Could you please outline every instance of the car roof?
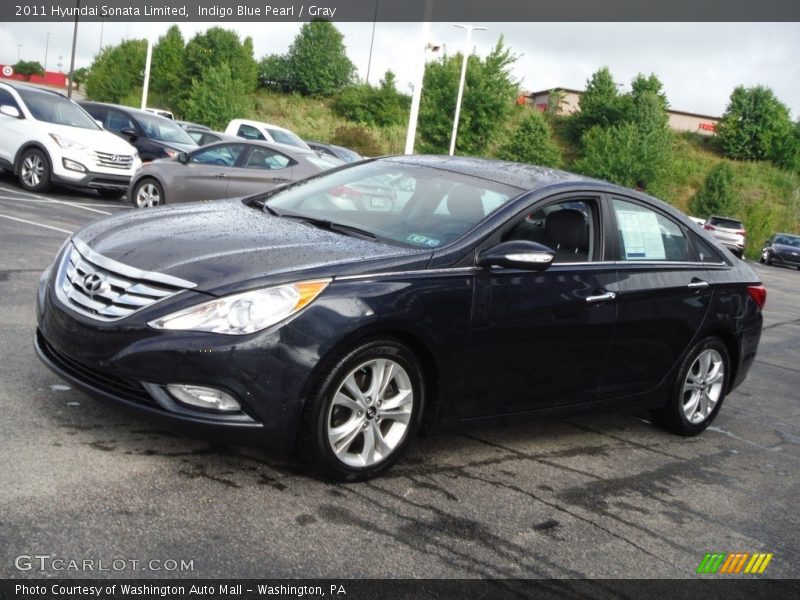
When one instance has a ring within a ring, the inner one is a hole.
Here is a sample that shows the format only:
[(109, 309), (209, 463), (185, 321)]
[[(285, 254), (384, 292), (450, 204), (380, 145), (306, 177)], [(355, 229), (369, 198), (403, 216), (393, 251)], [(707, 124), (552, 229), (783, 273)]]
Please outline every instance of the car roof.
[(147, 117), (154, 117), (164, 119), (168, 121), (174, 122), (174, 121), (155, 113), (148, 111), (122, 105), (91, 101), (80, 101), (77, 103), (81, 105), (98, 106), (102, 106), (117, 109), (126, 112), (135, 116), (141, 115)]
[(55, 90), (28, 85), (5, 80), (0, 82), (1, 83), (17, 91), (24, 91), (27, 93), (38, 93), (58, 96), (66, 99), (65, 95)]
[(254, 146), (260, 146), (271, 149), (276, 150), (285, 154), (293, 155), (316, 156), (316, 152), (308, 149), (276, 142), (270, 142), (262, 140), (250, 140), (227, 134), (220, 134), (223, 138), (221, 141), (199, 147), (202, 148), (208, 148), (214, 145), (226, 143), (242, 143)]
[(252, 126), (259, 127), (264, 126), (291, 133), (295, 133), (292, 131), (284, 127), (266, 122), (259, 121), (247, 119), (233, 119), (231, 123), (251, 125)]
[(384, 160), (421, 166), (464, 174), (488, 180), (518, 188), (522, 190), (533, 190), (557, 183), (582, 182), (601, 183), (608, 186), (617, 187), (627, 193), (632, 191), (612, 184), (595, 179), (556, 169), (520, 163), (509, 162), (500, 160), (470, 157), (427, 155), (398, 155), (382, 158)]

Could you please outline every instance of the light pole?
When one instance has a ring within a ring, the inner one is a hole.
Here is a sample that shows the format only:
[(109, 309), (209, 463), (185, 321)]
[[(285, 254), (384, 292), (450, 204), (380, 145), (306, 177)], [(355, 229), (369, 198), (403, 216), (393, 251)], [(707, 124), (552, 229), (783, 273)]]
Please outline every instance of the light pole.
[(486, 30), (486, 28), (477, 26), (454, 24), (453, 26), (458, 28), (465, 29), (467, 34), (463, 58), (455, 112), (454, 121), (450, 144), (449, 153), (452, 157), (454, 153), (458, 128), (460, 116), (460, 111), (464, 88), (466, 71), (470, 47), (472, 31), (479, 30)]
[(47, 69), (47, 62), (49, 46), (49, 41), (50, 33), (48, 32), (47, 31), (46, 44), (44, 62), (44, 67), (43, 67), (46, 72)]
[(78, 25), (78, 17), (80, 5), (80, 0), (77, 0), (76, 5), (77, 9), (75, 19), (72, 44), (70, 67), (68, 79), (67, 97), (70, 98), (72, 97), (74, 69), (77, 39)]
[(147, 100), (149, 88), (149, 84), (153, 46), (153, 38), (152, 33), (148, 36), (148, 41), (146, 57), (141, 104), (141, 109), (144, 110), (147, 105)]
[(24, 46), (21, 44), (17, 44), (18, 48), (18, 51), (17, 62), (20, 62), (21, 50), (21, 48)]
[(369, 52), (368, 65), (366, 75), (366, 83), (369, 84), (369, 80), (371, 67), (371, 62), (372, 58), (374, 41), (376, 25), (378, 9), (379, 7), (379, 0), (376, 0), (373, 22), (371, 37)]
[(413, 86), (413, 90), (405, 148), (404, 154), (413, 154), (420, 103), (425, 70), (425, 66), (427, 50), (430, 45), (428, 41), (431, 25), (430, 19), (432, 14), (432, 8), (433, 0), (427, 0), (425, 7), (424, 18), (420, 42), (423, 46), (422, 50), (421, 63), (418, 68)]

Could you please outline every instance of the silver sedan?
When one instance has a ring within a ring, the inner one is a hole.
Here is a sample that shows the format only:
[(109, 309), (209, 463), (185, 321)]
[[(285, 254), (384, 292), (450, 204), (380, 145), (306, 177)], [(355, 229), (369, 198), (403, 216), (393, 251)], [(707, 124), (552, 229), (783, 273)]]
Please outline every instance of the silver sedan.
[(238, 140), (227, 140), (202, 147), (188, 153), (182, 153), (172, 159), (160, 159), (144, 165), (132, 179), (127, 196), (136, 208), (152, 207), (164, 204), (230, 198), (249, 195), (265, 191), (280, 185), (302, 179), (346, 163), (333, 157), (321, 156), (313, 151), (276, 143)]

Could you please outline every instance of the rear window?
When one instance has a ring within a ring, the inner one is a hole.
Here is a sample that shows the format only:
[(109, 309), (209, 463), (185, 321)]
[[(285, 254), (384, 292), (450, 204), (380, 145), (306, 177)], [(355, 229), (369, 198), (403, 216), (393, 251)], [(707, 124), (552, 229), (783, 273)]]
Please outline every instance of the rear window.
[(717, 217), (711, 217), (708, 222), (711, 225), (732, 229), (744, 229), (743, 225), (741, 221), (733, 219)]

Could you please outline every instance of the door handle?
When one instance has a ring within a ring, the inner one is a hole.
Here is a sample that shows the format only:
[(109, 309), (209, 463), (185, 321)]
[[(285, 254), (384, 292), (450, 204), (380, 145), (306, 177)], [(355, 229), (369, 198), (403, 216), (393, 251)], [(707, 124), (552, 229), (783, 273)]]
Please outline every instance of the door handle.
[(694, 280), (687, 285), (688, 288), (695, 289), (700, 289), (709, 287), (710, 284), (706, 281), (700, 280)]
[(214, 175), (214, 177), (217, 179), (223, 179), (227, 177), (228, 176), (224, 173), (219, 173)]
[(607, 291), (607, 292), (597, 295), (587, 297), (586, 300), (589, 303), (615, 299), (616, 295), (617, 294), (611, 291)]

